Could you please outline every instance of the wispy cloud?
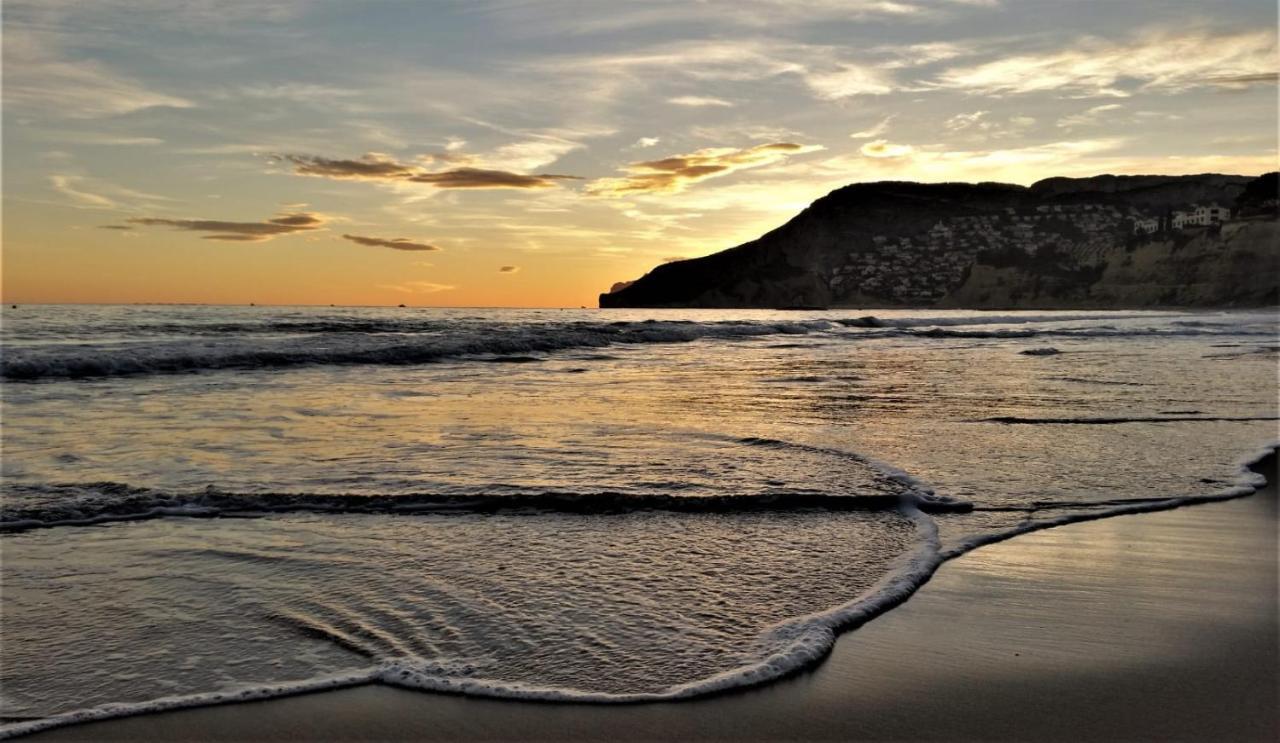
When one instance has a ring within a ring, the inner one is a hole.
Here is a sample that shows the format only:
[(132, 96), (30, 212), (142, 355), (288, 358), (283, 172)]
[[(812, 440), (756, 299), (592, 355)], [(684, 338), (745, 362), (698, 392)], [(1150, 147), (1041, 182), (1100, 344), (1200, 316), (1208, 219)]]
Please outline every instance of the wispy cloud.
[(335, 159), (318, 156), (291, 154), (278, 155), (273, 157), (293, 164), (295, 174), (338, 179), (366, 179), (379, 180), (408, 178), (421, 170), (415, 166), (397, 162), (389, 156), (379, 153), (368, 153), (357, 159)]
[(563, 180), (579, 180), (578, 176), (555, 174), (525, 174), (495, 169), (467, 167), (454, 168), (441, 171), (431, 171), (395, 160), (379, 153), (369, 153), (358, 159), (333, 159), (316, 156), (290, 154), (274, 156), (276, 159), (290, 163), (296, 174), (336, 179), (368, 180), (426, 184), (443, 189), (525, 189), (550, 187)]
[(381, 238), (348, 234), (343, 234), (341, 238), (361, 245), (375, 247), (382, 247), (405, 251), (440, 251), (439, 247), (429, 243), (415, 241), (405, 238)]
[(1028, 184), (1050, 175), (1088, 176), (1106, 173), (1137, 174), (1188, 174), (1212, 172), (1244, 174), (1257, 174), (1275, 169), (1275, 154), (1226, 156), (1214, 155), (1176, 157), (1137, 155), (1126, 151), (1127, 140), (1118, 136), (1086, 139), (1062, 140), (1015, 147), (979, 150), (959, 150), (940, 145), (917, 145), (909, 155), (898, 158), (834, 158), (819, 164), (815, 173), (858, 173), (861, 179), (902, 178), (928, 182), (953, 181), (995, 181)]
[(957, 141), (979, 142), (992, 139), (1006, 138), (1021, 135), (1037, 123), (1035, 118), (1027, 116), (995, 117), (987, 110), (969, 112), (956, 114), (943, 121), (943, 128)]
[(403, 293), (412, 294), (429, 294), (452, 290), (457, 288), (456, 286), (426, 281), (409, 281), (396, 284), (378, 284), (377, 288)]
[(881, 178), (906, 178), (923, 181), (970, 181), (993, 180), (1026, 184), (1042, 178), (1047, 174), (1080, 175), (1134, 170), (1122, 166), (1124, 161), (1113, 154), (1127, 143), (1124, 138), (1103, 138), (1054, 141), (1018, 147), (967, 150), (954, 148), (941, 144), (922, 144), (868, 143), (879, 146), (856, 157), (841, 156), (815, 164), (813, 175), (858, 173), (861, 181)]
[(707, 96), (685, 95), (667, 99), (669, 103), (680, 106), (691, 107), (732, 107), (734, 104), (730, 101), (719, 98)]
[(1125, 97), (1138, 90), (1172, 93), (1204, 86), (1243, 86), (1274, 82), (1277, 68), (1277, 45), (1275, 29), (1233, 33), (1216, 33), (1205, 30), (1153, 30), (1120, 42), (1088, 37), (1065, 48), (1047, 52), (1012, 55), (972, 66), (947, 69), (928, 85), (933, 88), (952, 89), (992, 96), (1058, 91), (1073, 95)]
[[(487, 155), (472, 156), (471, 164), (481, 167), (501, 170), (526, 171), (544, 167), (555, 162), (568, 153), (585, 147), (580, 143), (559, 138), (543, 137), (499, 146)], [(458, 152), (457, 148), (451, 152)]]
[(818, 97), (830, 100), (835, 100), (864, 95), (882, 95), (894, 91), (894, 82), (880, 68), (868, 65), (850, 64), (841, 64), (835, 70), (811, 72), (805, 75), (805, 81)]
[(1058, 127), (1068, 129), (1098, 124), (1105, 113), (1123, 108), (1123, 104), (1105, 104), (1091, 107), (1082, 112), (1062, 117), (1057, 122)]
[(516, 273), (520, 270), (520, 266), (510, 265), (503, 265), (498, 270), (499, 273), (507, 274), (511, 274)]
[(152, 90), (141, 83), (114, 72), (94, 59), (77, 60), (60, 57), (51, 37), (43, 34), (21, 33), (6, 29), (4, 44), (5, 70), (3, 97), (5, 105), (15, 110), (32, 110), (73, 118), (96, 118), (120, 115), (155, 107), (189, 108), (196, 105), (188, 99)]
[(261, 242), (283, 235), (319, 229), (327, 220), (317, 213), (298, 212), (280, 215), (261, 222), (243, 222), (197, 219), (175, 219), (152, 217), (134, 218), (127, 220), (130, 225), (153, 226), (165, 226), (187, 231), (211, 233), (203, 235), (203, 239), (222, 241), (249, 242)]
[(614, 197), (637, 193), (678, 193), (693, 183), (738, 171), (777, 163), (791, 156), (821, 150), (821, 146), (782, 142), (776, 142), (743, 149), (727, 148), (707, 148), (685, 155), (678, 155), (657, 160), (634, 162), (625, 167), (627, 175), (619, 178), (601, 178), (589, 185), (588, 192), (594, 195)]
[(868, 139), (878, 137), (886, 132), (895, 116), (891, 115), (884, 118), (870, 128), (851, 133), (850, 137), (856, 139)]
[(38, 138), (65, 144), (100, 146), (148, 146), (164, 144), (165, 140), (160, 138), (148, 136), (135, 136), (97, 132), (47, 130), (35, 134)]
[(131, 189), (97, 178), (76, 174), (54, 174), (49, 176), (49, 182), (54, 191), (68, 198), (72, 204), (83, 208), (127, 210), (159, 205), (165, 202), (172, 202), (172, 198)]
[(314, 83), (284, 82), (283, 83), (247, 85), (235, 89), (232, 94), (242, 97), (277, 101), (284, 100), (303, 103), (316, 103), (330, 105), (339, 100), (360, 96), (362, 92), (358, 90)]
[(441, 188), (457, 189), (544, 188), (556, 185), (556, 181), (573, 180), (581, 180), (579, 176), (555, 174), (541, 174), (529, 175), (497, 170), (474, 168), (458, 168), (446, 171), (415, 174), (405, 179), (411, 182), (428, 184)]
[(82, 206), (97, 208), (114, 209), (120, 206), (115, 200), (97, 193), (84, 190), (79, 184), (85, 180), (82, 176), (68, 175), (52, 175), (48, 178), (54, 190), (68, 197), (74, 202)]
[(989, 114), (989, 111), (982, 110), (973, 112), (956, 114), (942, 123), (946, 130), (952, 132), (960, 132), (972, 128), (981, 124), (983, 119)]
[(662, 2), (653, 1), (630, 4), (600, 3), (543, 3), (535, 4), (504, 2), (487, 3), (483, 11), (505, 21), (510, 28), (526, 34), (581, 35), (622, 32), (655, 27), (685, 29), (693, 25), (713, 23), (720, 27), (740, 27), (762, 29), (872, 19), (888, 19), (922, 22), (947, 18), (956, 6), (990, 7), (998, 4), (998, 0), (734, 0), (730, 2), (688, 2), (684, 0)]

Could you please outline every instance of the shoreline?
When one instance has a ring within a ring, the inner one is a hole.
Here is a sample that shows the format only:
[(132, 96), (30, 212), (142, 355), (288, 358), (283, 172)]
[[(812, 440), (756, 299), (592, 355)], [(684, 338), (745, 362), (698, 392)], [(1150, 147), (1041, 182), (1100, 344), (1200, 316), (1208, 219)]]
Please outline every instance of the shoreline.
[[(876, 635), (895, 632), (895, 625), (930, 623), (914, 615), (931, 613), (927, 604), (936, 603), (938, 593), (948, 593), (957, 573), (965, 575), (992, 559), (989, 553), (1026, 551), (1036, 545), (1023, 543), (1040, 537), (1047, 542), (1069, 544), (1072, 539), (1057, 532), (1073, 532), (1093, 526), (1103, 532), (1112, 521), (1139, 521), (1134, 531), (1160, 530), (1149, 519), (1185, 521), (1187, 515), (1232, 506), (1238, 511), (1270, 510), (1269, 525), (1275, 526), (1277, 449), (1271, 448), (1268, 455), (1248, 467), (1255, 472), (1265, 471), (1267, 482), (1252, 499), (1245, 494), (1213, 499), (1206, 510), (1178, 508), (1206, 501), (1145, 503), (1129, 509), (1052, 524), (1005, 535), (944, 554), (935, 574), (905, 599), (892, 602), (892, 611), (883, 612), (854, 632), (843, 634), (833, 650), (815, 664), (764, 684), (726, 690), (687, 700), (608, 705), (502, 699), (425, 692), (360, 681), (338, 682), (327, 688), (349, 687), (341, 691), (326, 691), (321, 683), (297, 694), (247, 702), (182, 708), (57, 727), (21, 737), (48, 740), (119, 740), (145, 738), (168, 740), (284, 740), (294, 736), (294, 727), (310, 725), (315, 716), (328, 720), (320, 737), (325, 739), (358, 740), (404, 739), (477, 740), (557, 737), (542, 728), (543, 723), (575, 728), (574, 737), (589, 739), (617, 738), (607, 729), (646, 721), (630, 739), (641, 740), (669, 736), (653, 728), (654, 719), (667, 715), (678, 723), (676, 736), (705, 739), (754, 737), (758, 733), (739, 728), (732, 734), (692, 723), (688, 718), (701, 718), (706, 714), (735, 716), (754, 709), (753, 699), (772, 699), (767, 708), (783, 698), (782, 708), (805, 705), (803, 689), (814, 684), (825, 686), (836, 675), (844, 685), (853, 684), (861, 696), (868, 693), (867, 678), (851, 678), (862, 659), (848, 656), (879, 652)], [(893, 730), (861, 719), (858, 733), (837, 716), (818, 727), (800, 722), (763, 735), (763, 739), (850, 737), (870, 740), (896, 736)], [(489, 724), (477, 726), (461, 719), (473, 714), (505, 721), (510, 727), (498, 731)], [(446, 711), (456, 726), (433, 733), (422, 728)], [(1275, 658), (1275, 600), (1271, 601), (1270, 651), (1257, 656)], [(1226, 534), (1201, 534), (1198, 539), (1216, 550)], [(760, 722), (764, 731), (787, 715), (782, 710)], [(1128, 512), (1146, 512), (1147, 519), (1137, 520), (1108, 518)], [(1042, 580), (1054, 581), (1053, 566), (1041, 568)], [(1275, 528), (1264, 538), (1275, 555)], [(243, 717), (262, 717), (262, 726), (243, 723)], [(914, 730), (907, 738), (931, 737), (926, 730)], [(1273, 600), (1276, 590), (1272, 564), (1270, 588)], [(1270, 700), (1270, 719), (1276, 719), (1275, 700)], [(1269, 669), (1274, 690), (1276, 673), (1274, 661)], [(933, 613), (950, 613), (946, 602)], [(914, 634), (907, 626), (896, 630), (897, 634)], [(381, 710), (389, 716), (384, 721), (375, 713)], [(1012, 536), (1032, 535), (1008, 543)], [(981, 548), (997, 542), (999, 546), (989, 550)], [(884, 703), (883, 692), (872, 696)], [(1066, 576), (1056, 576), (1059, 583), (1067, 581)], [(405, 718), (416, 723), (406, 728)], [(885, 668), (886, 674), (902, 670)], [(901, 644), (901, 637), (887, 645)], [(958, 634), (976, 629), (971, 625)]]

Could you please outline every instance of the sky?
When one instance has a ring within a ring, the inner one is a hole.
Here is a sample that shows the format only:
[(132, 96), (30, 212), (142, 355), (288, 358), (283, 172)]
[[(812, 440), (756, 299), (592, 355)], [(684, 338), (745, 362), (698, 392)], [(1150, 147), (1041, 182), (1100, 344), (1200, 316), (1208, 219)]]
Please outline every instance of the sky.
[(710, 254), (760, 236), (840, 185), (878, 180), (1034, 182), (1045, 177), (1114, 173), (1261, 173), (1277, 169), (1277, 20), (1274, 0), (1051, 0), (757, 0), (656, 2), (260, 0), (5, 0), (3, 7), (3, 293), (5, 302), (156, 302), (448, 306), (594, 307), (598, 293), (667, 261)]

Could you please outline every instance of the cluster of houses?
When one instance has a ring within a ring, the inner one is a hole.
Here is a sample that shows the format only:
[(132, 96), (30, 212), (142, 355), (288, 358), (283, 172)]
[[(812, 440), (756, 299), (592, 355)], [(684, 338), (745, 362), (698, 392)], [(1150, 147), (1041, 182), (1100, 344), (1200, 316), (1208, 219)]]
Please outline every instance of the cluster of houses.
[(1137, 212), (1100, 204), (1059, 204), (1017, 208), (1009, 207), (996, 212), (953, 217), (936, 222), (929, 231), (906, 237), (874, 235), (870, 244), (849, 252), (844, 264), (832, 268), (827, 280), (833, 296), (847, 296), (855, 292), (907, 303), (934, 302), (959, 285), (980, 251), (1017, 250), (1032, 254), (1047, 248), (1068, 252), (1082, 264), (1090, 264), (1115, 245), (1117, 236), (1124, 234), (1125, 220), (1141, 217)]
[(1189, 211), (1173, 211), (1169, 216), (1134, 219), (1133, 234), (1137, 235), (1148, 234), (1171, 230), (1180, 230), (1188, 227), (1221, 224), (1231, 219), (1231, 209), (1212, 203), (1211, 205), (1196, 205)]

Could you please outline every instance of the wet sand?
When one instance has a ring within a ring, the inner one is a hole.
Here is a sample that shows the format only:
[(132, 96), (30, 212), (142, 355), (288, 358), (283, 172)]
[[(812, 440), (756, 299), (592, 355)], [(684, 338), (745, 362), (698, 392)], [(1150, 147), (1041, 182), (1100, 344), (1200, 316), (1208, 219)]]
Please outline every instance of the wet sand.
[(1278, 660), (1276, 459), (1273, 454), (1263, 466), (1272, 485), (1253, 497), (1150, 514), (1123, 516), (1037, 532), (977, 550), (947, 564), (907, 603), (841, 639), (829, 659), (814, 670), (766, 687), (693, 701), (625, 706), (542, 704), (464, 698), (379, 687), (364, 687), (270, 701), (164, 713), (53, 730), (26, 738), (31, 741), (564, 740), (1220, 740), (1273, 740), (1280, 734)]

